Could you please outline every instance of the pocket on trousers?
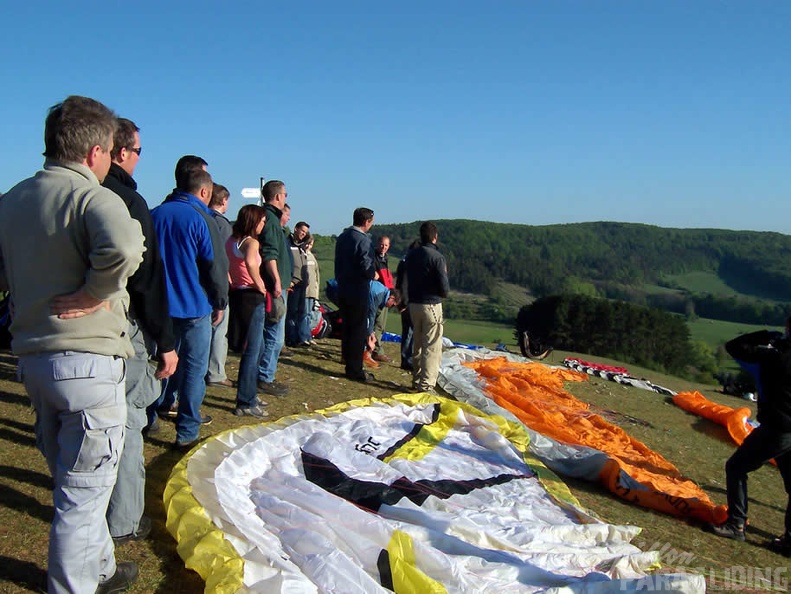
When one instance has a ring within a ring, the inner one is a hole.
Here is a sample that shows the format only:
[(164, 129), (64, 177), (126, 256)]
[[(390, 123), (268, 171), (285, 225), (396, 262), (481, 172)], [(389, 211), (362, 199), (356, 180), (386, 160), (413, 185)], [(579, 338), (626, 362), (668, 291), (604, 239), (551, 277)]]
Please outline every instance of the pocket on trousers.
[(96, 367), (96, 360), (93, 358), (88, 358), (81, 360), (75, 360), (71, 357), (62, 360), (56, 359), (52, 361), (52, 376), (55, 381), (78, 379), (86, 379), (95, 378), (97, 374)]
[(92, 472), (117, 457), (117, 453), (123, 437), (123, 425), (119, 423), (119, 407), (114, 407), (85, 410), (81, 412), (84, 431), (82, 441), (76, 455), (71, 469), (75, 472)]

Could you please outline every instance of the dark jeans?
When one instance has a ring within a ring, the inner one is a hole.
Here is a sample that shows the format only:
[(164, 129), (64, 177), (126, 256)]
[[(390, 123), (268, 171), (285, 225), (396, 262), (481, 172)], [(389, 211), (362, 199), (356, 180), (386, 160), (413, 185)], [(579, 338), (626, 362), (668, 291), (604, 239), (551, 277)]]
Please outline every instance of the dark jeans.
[(236, 406), (242, 408), (253, 407), (257, 405), (257, 393), (258, 367), (265, 345), (264, 334), (266, 301), (264, 300), (256, 306), (251, 317), (248, 329), (246, 344), (240, 362), (237, 387)]
[(367, 297), (358, 298), (354, 297), (338, 295), (338, 303), (343, 322), (342, 327), (341, 348), (343, 357), (345, 361), (345, 370), (348, 377), (364, 377), (363, 362), (363, 355), (366, 347), (367, 335), (367, 314), (368, 302)]
[(413, 337), (413, 328), (410, 314), (408, 308), (401, 313), (401, 366), (412, 366)]
[(306, 301), (305, 297), (306, 289), (304, 286), (296, 286), (288, 296), (285, 333), (285, 344), (292, 347), (300, 343), (309, 341), (311, 339), (309, 330), (306, 331), (307, 327), (307, 320)]
[(725, 467), (726, 471), (727, 496), (729, 520), (743, 526), (747, 519), (748, 498), (747, 493), (747, 475), (773, 458), (777, 463), (789, 500), (785, 516), (785, 532), (791, 535), (791, 432), (781, 433), (760, 425), (750, 433), (742, 444), (728, 460)]

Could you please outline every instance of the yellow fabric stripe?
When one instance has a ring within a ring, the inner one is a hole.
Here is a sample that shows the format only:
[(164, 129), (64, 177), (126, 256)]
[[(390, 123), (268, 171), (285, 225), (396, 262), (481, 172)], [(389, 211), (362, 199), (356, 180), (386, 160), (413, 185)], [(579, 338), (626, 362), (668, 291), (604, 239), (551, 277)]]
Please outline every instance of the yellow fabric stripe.
[(387, 548), (395, 594), (447, 594), (446, 588), (439, 582), (431, 578), (417, 568), (412, 539), (409, 535), (399, 530), (395, 530)]

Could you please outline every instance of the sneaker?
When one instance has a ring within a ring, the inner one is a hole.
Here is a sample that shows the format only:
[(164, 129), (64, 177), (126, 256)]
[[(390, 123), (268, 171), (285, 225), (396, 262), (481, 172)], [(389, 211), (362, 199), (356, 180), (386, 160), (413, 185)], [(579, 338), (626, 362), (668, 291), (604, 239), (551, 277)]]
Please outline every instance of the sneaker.
[(380, 364), (374, 360), (369, 352), (365, 351), (363, 358), (363, 363), (366, 365), (375, 369), (378, 369), (380, 366)]
[(158, 416), (154, 416), (153, 421), (142, 430), (142, 434), (147, 437), (158, 435), (161, 431), (161, 427)]
[(718, 536), (739, 541), (745, 541), (745, 532), (744, 527), (728, 520), (725, 523), (718, 525), (711, 523), (706, 525), (705, 530)]
[(279, 397), (285, 397), (288, 393), (288, 387), (275, 381), (270, 382), (266, 382), (259, 380), (258, 383), (258, 389), (263, 392), (267, 394)]
[(207, 385), (212, 386), (232, 388), (235, 387), (235, 383), (231, 380), (227, 378), (219, 381), (206, 381)]
[(294, 357), (295, 353), (289, 349), (284, 347), (285, 348), (282, 348), (280, 352), (279, 357), (289, 358)]
[(772, 551), (791, 559), (791, 533), (787, 533), (782, 536), (774, 539), (767, 544), (767, 547)]
[(152, 526), (151, 519), (146, 516), (142, 516), (140, 520), (136, 531), (127, 535), (116, 537), (112, 537), (115, 546), (121, 545), (133, 540), (143, 540), (147, 538), (151, 532)]
[(210, 415), (201, 415), (200, 421), (201, 425), (208, 425), (212, 423), (213, 419)]
[(190, 441), (184, 442), (178, 440), (173, 444), (172, 449), (179, 452), (185, 453), (191, 450), (200, 442), (200, 437)]
[(251, 416), (255, 418), (261, 418), (268, 417), (269, 413), (265, 411), (258, 405), (247, 407), (236, 407), (234, 411), (234, 415), (239, 416)]
[(133, 562), (123, 562), (118, 564), (114, 575), (103, 582), (100, 582), (96, 590), (96, 594), (116, 594), (124, 592), (128, 590), (136, 580), (139, 572), (137, 564)]
[(261, 407), (265, 407), (269, 406), (269, 403), (263, 400), (259, 397), (257, 397), (257, 405)]
[(393, 361), (392, 358), (387, 355), (383, 353), (375, 353), (371, 356), (373, 360), (381, 363), (389, 363)]
[(362, 375), (346, 375), (346, 378), (352, 381), (363, 383), (369, 383), (375, 380), (375, 376), (371, 373), (363, 370)]
[(176, 402), (172, 406), (168, 407), (160, 407), (157, 411), (157, 415), (161, 418), (165, 420), (171, 420), (176, 418), (178, 414), (178, 406)]
[(294, 348), (309, 348), (312, 346), (310, 342), (306, 341), (294, 345)]

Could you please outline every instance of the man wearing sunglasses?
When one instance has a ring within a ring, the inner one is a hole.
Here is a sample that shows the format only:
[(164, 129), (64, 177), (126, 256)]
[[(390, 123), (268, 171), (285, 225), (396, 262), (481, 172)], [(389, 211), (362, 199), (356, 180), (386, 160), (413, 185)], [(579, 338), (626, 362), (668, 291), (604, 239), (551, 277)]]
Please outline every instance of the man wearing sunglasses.
[[(111, 154), (112, 162), (103, 186), (118, 194), (126, 205), (131, 216), (141, 224), (146, 248), (141, 265), (127, 283), (127, 291), (130, 296), (129, 335), (136, 354), (127, 361), (126, 395), (127, 411), (125, 446), (119, 462), (118, 478), (111, 497), (107, 513), (108, 527), (116, 545), (148, 537), (151, 529), (151, 520), (143, 515), (144, 505), (145, 475), (142, 431), (147, 424), (146, 407), (158, 398), (161, 390), (160, 380), (171, 376), (175, 371), (178, 359), (175, 349), (175, 339), (168, 306), (164, 269), (148, 205), (137, 191), (137, 184), (132, 177), (141, 155), (139, 127), (129, 119), (119, 118)], [(156, 372), (149, 363), (149, 359), (158, 361)]]

